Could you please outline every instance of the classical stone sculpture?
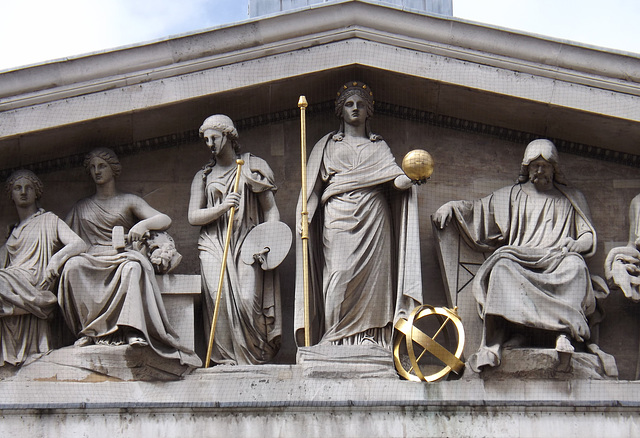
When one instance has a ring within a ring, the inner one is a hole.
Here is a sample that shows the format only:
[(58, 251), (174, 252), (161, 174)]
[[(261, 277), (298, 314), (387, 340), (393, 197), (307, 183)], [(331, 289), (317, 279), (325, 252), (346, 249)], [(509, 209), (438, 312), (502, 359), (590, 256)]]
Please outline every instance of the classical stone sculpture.
[[(132, 346), (149, 346), (158, 354), (166, 358), (179, 360), (181, 364), (194, 367), (201, 366), (201, 361), (193, 352), (182, 346), (169, 323), (151, 262), (142, 254), (131, 247), (144, 240), (151, 230), (166, 230), (171, 225), (171, 219), (153, 208), (145, 201), (136, 195), (120, 192), (116, 187), (115, 181), (121, 170), (121, 166), (114, 152), (106, 148), (99, 148), (92, 151), (86, 156), (84, 166), (95, 182), (96, 191), (94, 195), (78, 201), (66, 218), (67, 224), (90, 246), (86, 252), (69, 260), (62, 273), (59, 286), (59, 303), (68, 326), (77, 337), (76, 346), (95, 344), (128, 344)], [(126, 234), (127, 246), (119, 250), (114, 234), (121, 226)]]
[[(346, 84), (339, 90), (335, 105), (335, 114), (340, 120), (340, 129), (326, 135), (315, 144), (307, 164), (307, 205), (309, 216), (309, 252), (310, 268), (309, 307), (311, 344), (357, 345), (366, 344), (391, 348), (394, 321), (405, 315), (422, 302), (422, 296), (417, 201), (414, 184), (396, 163), (386, 142), (370, 130), (369, 121), (373, 113), (373, 95), (367, 85), (354, 81)], [(304, 303), (302, 250), (297, 251), (295, 329), (298, 346), (304, 346)], [(300, 197), (297, 210), (300, 216), (302, 201)]]
[(640, 195), (638, 195), (630, 202), (629, 213), (629, 220), (630, 224), (629, 233), (629, 239), (627, 245), (623, 247), (618, 247), (611, 249), (605, 262), (605, 274), (608, 284), (613, 288), (620, 288), (626, 297), (634, 302), (640, 301), (640, 253), (638, 250), (640, 247)]
[(156, 274), (162, 275), (167, 274), (174, 270), (179, 264), (182, 259), (181, 254), (177, 251), (174, 240), (168, 233), (161, 231), (150, 231), (148, 237), (143, 240), (139, 246), (138, 250), (148, 258), (152, 265)]
[(13, 173), (6, 182), (6, 191), (15, 205), (19, 220), (11, 229), (6, 244), (0, 247), (0, 366), (7, 364), (20, 365), (32, 354), (48, 352), (51, 348), (51, 331), (49, 320), (56, 308), (57, 299), (52, 290), (55, 285), (62, 267), (69, 257), (79, 254), (85, 249), (85, 243), (64, 222), (51, 212), (46, 212), (37, 206), (37, 202), (42, 196), (43, 184), (32, 171), (21, 170)]
[[(240, 153), (237, 131), (231, 119), (224, 115), (212, 115), (204, 121), (199, 131), (212, 153), (211, 159), (194, 177), (191, 188), (188, 218), (190, 224), (202, 227), (198, 244), (204, 301), (205, 334), (209, 335), (217, 296), (231, 208), (235, 208), (222, 287), (219, 312), (211, 352), (211, 360), (218, 364), (244, 365), (265, 363), (271, 360), (279, 350), (281, 333), (281, 315), (279, 282), (277, 272), (263, 263), (254, 263), (253, 253), (243, 262), (243, 251), (248, 250), (249, 233), (264, 223), (279, 223), (287, 229), (290, 246), (291, 234), (286, 225), (279, 222), (280, 216), (274, 197), (276, 189), (273, 171), (265, 161), (249, 153)], [(240, 170), (238, 192), (233, 191), (237, 170), (236, 159), (245, 161)], [(272, 236), (274, 240), (284, 236)]]
[(584, 259), (596, 251), (596, 233), (590, 219), (585, 197), (576, 189), (568, 186), (560, 170), (557, 151), (552, 142), (542, 139), (531, 142), (526, 148), (519, 179), (515, 185), (503, 188), (482, 199), (471, 201), (454, 201), (446, 203), (435, 214), (433, 220), (441, 229), (453, 220), (468, 243), (481, 251), (495, 250), (482, 265), (474, 278), (473, 291), (483, 323), (483, 336), (479, 350), (469, 358), (468, 363), (475, 372), (481, 371), (484, 366), (499, 366), (503, 344), (518, 346), (524, 342), (523, 333), (553, 336), (556, 351), (569, 356), (574, 350), (571, 340), (582, 342), (590, 339), (589, 317), (596, 311), (596, 294)]

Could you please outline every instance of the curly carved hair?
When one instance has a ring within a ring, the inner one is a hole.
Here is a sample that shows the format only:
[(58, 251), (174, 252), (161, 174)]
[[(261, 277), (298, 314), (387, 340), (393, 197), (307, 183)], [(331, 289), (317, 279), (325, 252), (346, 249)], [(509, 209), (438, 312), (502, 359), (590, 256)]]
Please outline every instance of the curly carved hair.
[(5, 186), (5, 191), (9, 199), (11, 199), (13, 187), (17, 180), (21, 178), (25, 178), (29, 180), (33, 185), (35, 189), (36, 199), (37, 201), (42, 197), (44, 190), (44, 186), (41, 180), (37, 176), (34, 172), (25, 169), (21, 169), (16, 171), (12, 173), (6, 181)]
[(87, 173), (90, 173), (90, 163), (93, 158), (99, 158), (105, 161), (110, 166), (114, 176), (116, 179), (120, 174), (122, 170), (122, 167), (118, 158), (114, 151), (108, 148), (104, 147), (100, 147), (94, 149), (87, 154), (84, 159), (83, 164)]

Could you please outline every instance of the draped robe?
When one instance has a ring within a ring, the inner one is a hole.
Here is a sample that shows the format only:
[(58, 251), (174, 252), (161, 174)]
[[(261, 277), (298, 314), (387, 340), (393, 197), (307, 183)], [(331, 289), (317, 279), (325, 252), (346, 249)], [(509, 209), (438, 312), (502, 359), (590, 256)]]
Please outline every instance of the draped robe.
[(71, 258), (66, 263), (60, 278), (59, 291), (59, 303), (67, 325), (77, 337), (86, 336), (94, 338), (103, 338), (115, 334), (119, 328), (132, 328), (140, 331), (156, 353), (166, 358), (179, 360), (182, 365), (199, 367), (202, 363), (195, 353), (180, 344), (176, 333), (169, 324), (161, 294), (151, 263), (140, 252), (127, 248), (123, 253), (116, 253), (112, 248), (112, 230), (114, 226), (124, 226), (125, 236), (135, 224), (127, 217), (126, 202), (119, 203), (120, 210), (106, 208), (91, 198), (85, 198), (74, 206), (67, 219), (70, 227), (90, 246), (87, 252)]
[[(316, 144), (309, 157), (307, 186), (309, 196), (319, 178), (323, 180), (318, 209), (310, 214), (309, 252), (310, 256), (310, 307), (312, 343), (331, 344), (359, 344), (369, 340), (386, 347), (390, 347), (393, 324), (399, 318), (406, 315), (422, 301), (422, 292), (416, 187), (403, 191), (393, 188), (395, 177), (405, 174), (396, 163), (387, 144), (382, 140), (353, 145), (345, 141), (334, 141), (329, 133)], [(295, 329), (297, 343), (304, 346), (304, 305), (302, 279), (301, 243), (298, 238)]]
[(6, 363), (18, 365), (24, 362), (29, 355), (50, 351), (51, 335), (49, 321), (55, 309), (57, 301), (56, 297), (51, 291), (43, 289), (38, 285), (44, 280), (45, 270), (51, 258), (62, 246), (58, 233), (58, 225), (61, 220), (54, 214), (41, 209), (22, 223), (14, 227), (6, 243), (0, 250), (0, 367)]
[[(260, 193), (270, 190), (276, 192), (275, 179), (272, 170), (265, 161), (246, 152), (241, 157), (244, 161), (241, 171), (238, 191), (241, 195), (240, 205), (234, 214), (234, 220), (221, 296), (221, 301), (212, 350), (212, 361), (221, 364), (258, 364), (270, 361), (279, 350), (281, 334), (280, 288), (277, 272), (262, 270), (259, 263), (248, 265), (241, 260), (242, 245), (248, 233), (256, 226), (264, 221), (264, 215), (258, 197)], [(205, 327), (208, 340), (213, 316), (229, 219), (229, 211), (214, 221), (202, 227), (198, 243), (205, 308)], [(236, 175), (236, 166), (221, 176), (207, 175), (204, 183), (208, 208), (220, 204), (233, 189)], [(202, 170), (194, 177), (202, 180)]]
[[(497, 248), (493, 254), (484, 262), (475, 277), (472, 289), (478, 305), (478, 313), (484, 321), (489, 316), (498, 316), (519, 325), (568, 334), (577, 341), (586, 341), (591, 336), (587, 317), (594, 312), (596, 307), (595, 297), (588, 269), (582, 255), (562, 248), (560, 242), (566, 237), (577, 239), (585, 233), (591, 233), (591, 246), (585, 257), (592, 255), (596, 249), (596, 233), (591, 222), (586, 201), (580, 192), (570, 187), (556, 185), (557, 192), (547, 196), (544, 202), (536, 202), (518, 185), (511, 187), (505, 187), (480, 200), (453, 202), (454, 214), (460, 230), (469, 243), (484, 251)], [(487, 354), (483, 344), (477, 354), (482, 355)], [(499, 351), (493, 349), (493, 353), (499, 361)]]

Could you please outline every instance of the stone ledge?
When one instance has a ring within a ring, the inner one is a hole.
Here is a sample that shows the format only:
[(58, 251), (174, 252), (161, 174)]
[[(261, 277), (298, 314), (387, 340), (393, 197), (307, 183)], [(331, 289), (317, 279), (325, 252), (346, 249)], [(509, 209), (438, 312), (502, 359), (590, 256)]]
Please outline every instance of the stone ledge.
[(294, 437), (361, 436), (379, 437), (400, 436), (484, 436), (505, 437), (532, 436), (561, 437), (614, 436), (639, 436), (640, 382), (592, 380), (554, 381), (514, 379), (495, 381), (463, 377), (456, 381), (442, 381), (431, 384), (402, 381), (397, 378), (344, 379), (323, 379), (305, 378), (300, 365), (267, 365), (263, 366), (220, 366), (198, 370), (178, 382), (120, 382), (106, 381), (94, 383), (5, 380), (0, 382), (3, 398), (0, 404), (0, 436), (21, 436), (27, 429), (31, 436), (89, 436), (97, 438), (163, 436), (208, 436), (212, 430), (219, 436), (261, 437), (266, 436)]
[[(26, 380), (20, 374), (0, 379), (0, 390), (3, 394), (0, 408), (38, 405), (50, 409), (69, 404), (81, 404), (85, 406), (144, 404), (151, 406), (240, 406), (250, 403), (266, 406), (316, 406), (321, 403), (330, 406), (341, 406), (345, 403), (353, 405), (438, 406), (445, 405), (488, 406), (640, 407), (640, 381), (594, 380), (566, 380), (520, 379), (484, 380), (468, 370), (459, 380), (441, 381), (429, 384), (405, 381), (397, 377), (359, 378), (356, 374), (351, 378), (304, 378), (304, 369), (301, 365), (221, 366), (206, 369), (200, 368), (178, 381), (167, 382), (119, 381), (51, 381), (47, 379)], [(55, 374), (57, 365), (52, 363), (48, 373)]]

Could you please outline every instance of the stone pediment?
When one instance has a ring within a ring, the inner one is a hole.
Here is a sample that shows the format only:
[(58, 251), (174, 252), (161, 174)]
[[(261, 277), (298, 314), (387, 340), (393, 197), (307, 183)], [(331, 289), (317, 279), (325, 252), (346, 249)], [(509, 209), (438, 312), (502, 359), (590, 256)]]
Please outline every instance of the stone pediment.
[[(268, 161), (275, 173), (282, 221), (295, 230), (295, 205), (299, 190), (298, 96), (305, 94), (309, 103), (308, 140), (311, 144), (336, 127), (332, 109), (336, 88), (347, 80), (363, 80), (375, 90), (375, 124), (398, 162), (410, 148), (427, 148), (437, 162), (432, 178), (419, 192), (421, 247), (425, 303), (457, 305), (455, 296), (446, 297), (449, 289), (464, 290), (483, 258), (445, 265), (455, 270), (456, 287), (443, 283), (429, 216), (447, 200), (476, 198), (513, 182), (522, 158), (521, 147), (534, 137), (545, 136), (555, 139), (570, 179), (583, 189), (591, 207), (603, 249), (627, 240), (626, 207), (640, 186), (635, 167), (640, 165), (636, 142), (640, 135), (640, 57), (632, 54), (604, 50), (452, 18), (405, 11), (359, 1), (343, 1), (150, 42), (0, 73), (0, 173), (27, 166), (42, 174), (48, 190), (43, 206), (63, 217), (74, 201), (87, 194), (89, 185), (81, 168), (83, 154), (96, 145), (112, 146), (125, 162), (121, 184), (171, 216), (177, 245), (184, 257), (178, 274), (198, 274), (197, 231), (186, 219), (190, 181), (210, 156), (197, 134), (200, 122), (216, 111), (233, 117), (245, 148)], [(347, 363), (297, 364), (292, 332), (294, 267), (293, 252), (282, 263), (283, 346), (273, 365), (201, 368), (173, 382), (148, 382), (140, 376), (168, 376), (144, 369), (154, 365), (128, 350), (137, 368), (130, 370), (114, 359), (114, 377), (94, 372), (96, 356), (84, 358), (89, 365), (69, 370), (65, 356), (31, 365), (39, 378), (2, 374), (3, 432), (16, 435), (26, 424), (62, 435), (91, 421), (107, 437), (127, 429), (136, 436), (176, 434), (195, 436), (207, 427), (231, 434), (232, 425), (241, 425), (254, 435), (299, 436), (305, 426), (326, 437), (347, 430), (343, 435), (433, 435), (444, 430), (456, 437), (476, 428), (494, 436), (524, 435), (538, 417), (558, 436), (584, 436), (637, 429), (638, 382), (634, 380), (638, 358), (637, 321), (637, 308), (612, 295), (599, 345), (618, 360), (620, 380), (595, 380), (593, 355), (576, 357), (575, 374), (550, 372), (544, 366), (555, 363), (554, 352), (542, 352), (536, 361), (526, 362), (528, 351), (514, 350), (504, 356), (511, 365), (485, 379), (472, 374), (430, 385), (399, 381), (385, 357), (359, 364), (352, 376)], [(200, 308), (171, 306), (176, 313), (193, 317), (193, 342), (200, 357), (204, 343)], [(1, 204), (2, 226), (11, 222), (13, 205)], [(603, 255), (601, 249), (589, 267), (601, 272)], [(474, 307), (472, 302), (462, 320), (471, 328)], [(470, 346), (481, 333), (468, 331)], [(182, 373), (170, 369), (168, 381)]]
[[(423, 111), (433, 111), (458, 118), (529, 132), (544, 132), (548, 136), (624, 152), (634, 152), (633, 145), (620, 134), (634, 132), (640, 119), (639, 100), (640, 61), (635, 55), (602, 50), (441, 16), (410, 12), (358, 1), (330, 4), (198, 32), (131, 47), (121, 48), (0, 73), (0, 147), (3, 138), (139, 112), (150, 114), (184, 102), (203, 102), (212, 96), (220, 98), (257, 93), (268, 84), (287, 83), (281, 93), (282, 100), (263, 107), (259, 98), (243, 116), (257, 115), (292, 107), (287, 94), (307, 93), (311, 103), (332, 99), (318, 75), (326, 78), (328, 72), (355, 68), (380, 74), (392, 72), (389, 82), (403, 85), (378, 90), (377, 101)], [(571, 128), (577, 117), (592, 119), (600, 128), (592, 132)], [(430, 104), (415, 100), (417, 90), (429, 98)], [(543, 108), (554, 113), (551, 119), (537, 115)], [(46, 116), (55, 110), (56, 118)], [(515, 109), (504, 113), (505, 106)]]

